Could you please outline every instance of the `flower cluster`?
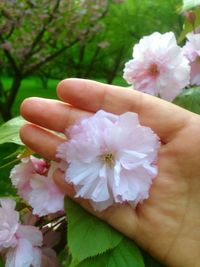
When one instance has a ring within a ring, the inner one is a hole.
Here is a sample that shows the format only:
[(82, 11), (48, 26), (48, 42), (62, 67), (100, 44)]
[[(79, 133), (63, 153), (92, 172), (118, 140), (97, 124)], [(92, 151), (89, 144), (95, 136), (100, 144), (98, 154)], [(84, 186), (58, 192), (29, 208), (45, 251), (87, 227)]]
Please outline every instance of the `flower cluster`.
[(174, 33), (170, 32), (163, 34), (156, 32), (148, 36), (143, 37), (138, 44), (135, 45), (133, 49), (133, 59), (129, 61), (125, 64), (124, 73), (123, 77), (129, 84), (133, 84), (134, 89), (153, 95), (158, 96), (166, 100), (171, 101), (178, 95), (180, 94), (182, 89), (190, 84), (193, 85), (200, 85), (200, 77), (199, 73), (200, 69), (199, 57), (200, 53), (200, 34), (191, 33), (187, 35), (188, 41), (184, 47), (182, 48), (177, 45)]
[(63, 210), (64, 206), (64, 195), (56, 185), (53, 180), (52, 176), (54, 171), (58, 166), (58, 164), (54, 162), (49, 165), (45, 160), (36, 158), (32, 156), (22, 159), (22, 162), (14, 167), (11, 172), (10, 176), (12, 183), (18, 190), (18, 194), (25, 200), (26, 200), (33, 209), (33, 214), (38, 214), (36, 215), (42, 216), (59, 211)]
[(140, 125), (137, 114), (128, 112), (119, 116), (109, 113), (103, 111), (99, 111), (93, 116), (82, 120), (78, 123), (72, 126), (67, 130), (67, 134), (71, 139), (58, 147), (58, 152), (57, 156), (68, 163), (69, 165), (65, 173), (65, 178), (67, 182), (74, 185), (76, 193), (76, 197), (80, 197), (88, 199), (96, 210), (103, 210), (115, 203), (129, 202), (131, 205), (135, 206), (140, 202), (147, 198), (149, 194), (149, 189), (152, 183), (152, 179), (157, 175), (157, 166), (156, 168), (157, 153), (159, 146), (159, 139), (150, 128), (146, 127)]
[(28, 267), (30, 266), (37, 267), (41, 266), (41, 251), (40, 247), (42, 246), (42, 233), (35, 227), (31, 225), (23, 225), (19, 223), (19, 213), (15, 209), (15, 201), (7, 198), (3, 199), (3, 197), (0, 201), (0, 252), (6, 255), (6, 267)]

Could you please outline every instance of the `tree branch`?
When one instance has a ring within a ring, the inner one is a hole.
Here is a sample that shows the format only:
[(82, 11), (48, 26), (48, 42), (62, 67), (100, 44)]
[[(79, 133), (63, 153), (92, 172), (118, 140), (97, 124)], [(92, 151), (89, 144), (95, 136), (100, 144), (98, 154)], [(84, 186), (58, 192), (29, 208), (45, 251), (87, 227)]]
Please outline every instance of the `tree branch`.
[(8, 96), (6, 100), (7, 109), (10, 110), (11, 110), (11, 108), (13, 104), (19, 88), (21, 83), (21, 78), (20, 76), (16, 76), (13, 78), (13, 82)]
[(15, 29), (15, 25), (17, 21), (18, 23), (21, 17), (17, 17), (17, 18), (15, 17), (13, 18), (10, 13), (3, 9), (1, 13), (0, 12), (0, 17), (3, 16), (5, 17), (10, 25), (9, 24), (10, 30), (6, 36), (5, 35), (5, 39), (9, 39), (10, 37), (13, 33)]
[(43, 65), (52, 60), (61, 54), (66, 50), (77, 42), (78, 42), (78, 39), (76, 39), (68, 45), (63, 47), (51, 55), (47, 57), (43, 60), (35, 64), (29, 69), (23, 73), (23, 76), (27, 76), (31, 74), (36, 70), (42, 66)]
[(0, 78), (0, 103), (4, 101), (1, 100), (6, 99), (6, 92), (3, 84)]
[[(6, 56), (8, 60), (13, 68), (14, 71), (16, 75), (20, 75), (20, 71), (16, 63), (14, 58), (8, 50), (4, 49), (3, 48), (4, 53)], [(4, 43), (5, 40), (3, 38), (1, 34), (0, 35), (0, 40)]]
[(98, 45), (93, 55), (88, 68), (84, 75), (85, 78), (88, 78), (92, 70), (95, 63), (97, 57), (101, 49)]
[[(80, 40), (78, 38), (76, 39), (68, 45), (63, 47), (56, 52), (51, 55), (47, 57), (43, 60), (35, 64), (29, 69), (23, 73), (23, 76), (27, 76), (29, 75), (39, 68), (43, 65), (57, 57), (57, 56), (61, 54), (67, 49), (72, 46)], [(104, 18), (107, 13), (109, 9), (109, 5), (108, 3), (103, 13), (98, 18), (98, 20)], [(88, 29), (85, 34), (86, 36), (89, 32), (91, 27), (95, 25), (96, 22), (97, 21), (93, 22), (89, 25)], [(60, 1), (61, 0), (57, 0), (57, 4), (59, 5)]]
[(53, 20), (54, 16), (54, 14), (59, 7), (61, 0), (57, 0), (55, 5), (53, 9), (51, 14), (49, 16), (48, 20), (46, 22), (43, 26), (41, 30), (37, 35), (34, 40), (30, 48), (29, 52), (24, 60), (21, 65), (24, 65), (25, 61), (26, 63), (27, 61), (34, 53), (33, 51), (34, 51), (35, 46), (39, 43), (43, 36), (46, 30), (46, 25), (47, 25)]
[(14, 32), (15, 26), (13, 23), (9, 32), (6, 36), (6, 39), (9, 39), (13, 32)]

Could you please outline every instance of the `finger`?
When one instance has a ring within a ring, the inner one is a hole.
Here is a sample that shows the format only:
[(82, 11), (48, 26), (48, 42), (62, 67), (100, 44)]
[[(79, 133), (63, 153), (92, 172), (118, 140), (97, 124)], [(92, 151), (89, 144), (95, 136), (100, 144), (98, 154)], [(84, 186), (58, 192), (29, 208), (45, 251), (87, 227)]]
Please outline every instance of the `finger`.
[(28, 121), (48, 129), (59, 132), (64, 132), (67, 126), (68, 126), (72, 124), (78, 119), (80, 119), (80, 117), (85, 117), (91, 114), (91, 113), (74, 108), (67, 104), (60, 101), (54, 100), (44, 99), (42, 98), (32, 97), (23, 101), (23, 102), (20, 109), (21, 113), (22, 116)]
[(39, 154), (43, 157), (51, 160), (55, 160), (58, 161), (57, 157), (56, 159), (56, 154), (57, 146), (67, 140), (50, 132), (44, 129), (32, 124), (27, 124), (21, 128), (20, 132), (20, 136), (22, 140), (30, 149)]
[(60, 189), (63, 193), (68, 194), (66, 195), (72, 198), (75, 194), (75, 191), (72, 185), (67, 183), (66, 182), (64, 178), (64, 173), (60, 170), (56, 170), (53, 176), (54, 181), (56, 184)]
[(165, 142), (169, 141), (179, 130), (183, 128), (190, 119), (191, 113), (173, 104), (160, 99), (131, 89), (127, 89), (120, 87), (108, 85), (88, 80), (78, 79), (67, 79), (60, 82), (57, 89), (59, 98), (64, 101), (78, 108), (84, 109), (91, 112), (95, 112), (101, 109), (114, 113), (119, 114), (129, 111), (135, 112), (139, 114), (140, 121), (143, 125), (151, 127), (160, 137)]
[(89, 212), (94, 215), (110, 224), (110, 225), (130, 238), (135, 239), (137, 227), (138, 227), (138, 218), (136, 212), (127, 204), (116, 205), (112, 206), (105, 210), (101, 212), (95, 211), (92, 207), (88, 200), (79, 198), (75, 198), (75, 192), (72, 185), (67, 184), (64, 179), (64, 175), (62, 171), (58, 170), (54, 173), (54, 180), (55, 182), (61, 190), (65, 192), (67, 196), (71, 198)]

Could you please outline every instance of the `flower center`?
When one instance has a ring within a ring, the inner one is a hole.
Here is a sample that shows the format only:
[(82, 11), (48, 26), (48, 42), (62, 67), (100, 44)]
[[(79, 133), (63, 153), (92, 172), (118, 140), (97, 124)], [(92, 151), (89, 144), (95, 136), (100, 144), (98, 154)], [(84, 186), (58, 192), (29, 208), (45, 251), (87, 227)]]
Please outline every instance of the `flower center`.
[(111, 153), (107, 153), (103, 155), (102, 154), (102, 159), (104, 162), (105, 163), (109, 165), (110, 166), (112, 166), (114, 163), (114, 155)]
[(32, 172), (42, 175), (47, 175), (49, 168), (50, 164), (49, 163), (45, 161), (41, 161), (40, 163), (35, 163), (35, 170)]
[(154, 63), (152, 63), (149, 67), (148, 72), (151, 76), (155, 77), (159, 75), (160, 72), (159, 71), (158, 66)]

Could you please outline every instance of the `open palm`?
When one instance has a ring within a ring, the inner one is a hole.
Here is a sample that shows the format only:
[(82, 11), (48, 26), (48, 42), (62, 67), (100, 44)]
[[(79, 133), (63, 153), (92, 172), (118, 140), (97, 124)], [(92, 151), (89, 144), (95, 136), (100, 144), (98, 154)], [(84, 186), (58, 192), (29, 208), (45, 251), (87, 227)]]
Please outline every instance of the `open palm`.
[[(118, 230), (136, 241), (140, 246), (166, 265), (173, 267), (195, 267), (200, 266), (200, 117), (197, 115), (157, 98), (128, 89), (103, 84), (87, 80), (69, 79), (61, 82), (58, 87), (58, 96), (64, 102), (37, 98), (31, 98), (24, 101), (21, 108), (22, 115), (31, 123), (24, 126), (21, 130), (22, 140), (32, 149), (46, 158), (57, 160), (55, 156), (57, 145), (66, 140), (60, 136), (48, 131), (48, 129), (63, 133), (67, 127), (81, 117), (91, 114), (101, 109), (118, 114), (130, 111), (138, 113), (141, 124), (151, 127), (158, 135), (163, 143), (159, 151), (158, 164), (159, 174), (155, 179), (150, 191), (150, 197), (134, 210), (127, 204), (114, 206), (102, 212), (94, 212), (87, 201), (80, 199), (76, 200), (85, 208), (100, 218), (106, 221)], [(62, 173), (58, 170), (55, 174), (55, 182), (72, 198), (74, 194), (72, 186), (65, 183)]]

